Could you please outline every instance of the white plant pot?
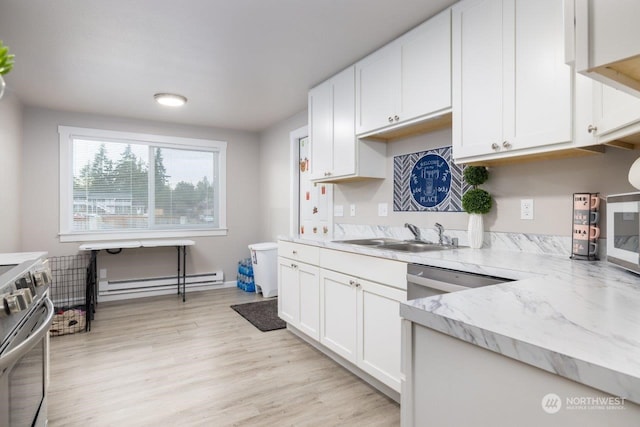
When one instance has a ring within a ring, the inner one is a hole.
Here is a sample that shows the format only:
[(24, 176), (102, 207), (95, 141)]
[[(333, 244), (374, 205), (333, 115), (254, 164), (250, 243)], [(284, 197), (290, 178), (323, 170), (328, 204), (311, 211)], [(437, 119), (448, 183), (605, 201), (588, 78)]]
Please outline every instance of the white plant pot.
[(483, 244), (484, 233), (483, 220), (483, 214), (469, 214), (468, 229), (468, 234), (469, 246), (476, 249), (481, 248)]
[(5, 89), (6, 85), (2, 75), (0, 75), (0, 99), (2, 99)]

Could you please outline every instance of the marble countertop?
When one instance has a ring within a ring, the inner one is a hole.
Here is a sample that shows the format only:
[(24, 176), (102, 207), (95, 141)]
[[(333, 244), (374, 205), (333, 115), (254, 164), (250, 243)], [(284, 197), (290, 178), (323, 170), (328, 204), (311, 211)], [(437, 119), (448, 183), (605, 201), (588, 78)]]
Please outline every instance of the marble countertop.
[(409, 320), (490, 350), (640, 404), (640, 277), (603, 261), (593, 262), (571, 260), (568, 256), (532, 254), (522, 252), (464, 248), (422, 253), (406, 253), (320, 240), (293, 238), (281, 238), (289, 241), (402, 261), (509, 278), (515, 281), (497, 285), (413, 300), (401, 305), (401, 315)]
[(7, 265), (20, 264), (24, 262), (29, 261), (40, 259), (43, 259), (47, 257), (47, 252), (19, 252), (17, 253), (0, 253), (0, 265)]

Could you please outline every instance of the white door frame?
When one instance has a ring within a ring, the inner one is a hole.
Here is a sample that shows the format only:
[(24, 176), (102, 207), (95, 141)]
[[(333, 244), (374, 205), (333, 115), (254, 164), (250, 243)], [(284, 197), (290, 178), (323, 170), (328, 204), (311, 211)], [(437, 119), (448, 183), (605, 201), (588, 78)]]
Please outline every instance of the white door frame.
[(308, 126), (304, 126), (290, 132), (290, 191), (290, 228), (289, 232), (290, 236), (298, 236), (300, 228), (299, 219), (299, 166), (299, 140), (309, 136), (308, 131)]

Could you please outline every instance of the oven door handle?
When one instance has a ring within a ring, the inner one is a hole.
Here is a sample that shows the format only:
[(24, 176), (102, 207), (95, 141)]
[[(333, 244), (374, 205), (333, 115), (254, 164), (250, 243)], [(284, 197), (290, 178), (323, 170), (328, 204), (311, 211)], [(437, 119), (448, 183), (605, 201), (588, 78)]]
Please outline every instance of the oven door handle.
[(24, 355), (28, 353), (48, 332), (53, 321), (54, 313), (54, 306), (49, 298), (45, 298), (45, 303), (48, 313), (45, 321), (24, 341), (11, 350), (1, 356), (0, 357), (0, 375), (4, 373), (7, 368), (11, 366)]

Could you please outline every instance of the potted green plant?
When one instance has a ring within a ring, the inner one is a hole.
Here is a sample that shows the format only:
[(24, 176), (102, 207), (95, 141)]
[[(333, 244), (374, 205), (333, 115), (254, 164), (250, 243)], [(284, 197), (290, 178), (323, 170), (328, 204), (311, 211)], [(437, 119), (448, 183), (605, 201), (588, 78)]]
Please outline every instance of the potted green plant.
[(490, 212), (492, 205), (491, 195), (485, 190), (477, 187), (487, 181), (489, 176), (487, 168), (483, 166), (466, 166), (463, 172), (463, 177), (466, 182), (472, 186), (462, 197), (462, 204), (463, 210), (469, 213), (468, 232), (469, 246), (472, 248), (482, 248), (484, 233), (483, 220), (483, 214)]
[(9, 54), (9, 49), (0, 39), (0, 99), (2, 98), (6, 85), (3, 76), (11, 71), (13, 67), (14, 63), (14, 55)]

